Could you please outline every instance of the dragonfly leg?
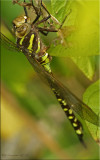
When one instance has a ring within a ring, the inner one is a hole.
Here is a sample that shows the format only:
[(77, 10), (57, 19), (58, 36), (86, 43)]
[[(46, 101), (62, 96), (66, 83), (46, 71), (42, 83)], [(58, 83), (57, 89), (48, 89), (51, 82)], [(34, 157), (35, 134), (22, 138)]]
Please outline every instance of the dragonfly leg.
[(42, 0), (41, 1), (41, 5), (48, 14), (50, 16), (51, 16), (49, 12), (44, 5), (43, 6)]
[[(41, 5), (43, 8), (48, 14), (48, 16), (37, 22), (37, 25), (46, 21), (51, 17), (50, 13), (48, 11), (44, 6), (42, 2), (42, 0), (41, 1)], [(41, 7), (39, 12), (35, 6), (34, 7), (33, 0), (31, 0), (32, 5), (37, 15), (37, 16), (33, 22), (32, 23), (32, 24), (36, 23), (36, 21), (40, 18), (41, 14)]]
[(43, 18), (42, 20), (37, 23), (37, 25), (46, 21), (51, 17), (51, 15), (42, 2), (42, 0), (41, 1), (41, 5), (46, 12), (47, 12), (48, 16)]
[[(24, 11), (26, 16), (28, 17), (27, 11), (25, 5), (24, 7)], [(24, 1), (25, 3), (25, 0)]]
[(45, 36), (47, 36), (49, 32), (39, 31)]
[(39, 19), (41, 15), (41, 11), (37, 11), (39, 10), (34, 6), (33, 0), (30, 0), (32, 4), (32, 6), (35, 11), (36, 15), (37, 15), (35, 19), (32, 23), (32, 24), (37, 23), (35, 22), (39, 20), (37, 19)]
[(70, 15), (71, 11), (70, 9), (70, 12), (65, 16), (63, 21), (62, 22), (59, 27), (59, 29), (61, 29), (67, 17)]
[(46, 17), (36, 23), (36, 25), (38, 25), (48, 20), (51, 16), (52, 15), (50, 15)]
[(46, 28), (38, 27), (38, 30), (41, 31), (54, 32), (58, 32), (58, 30), (56, 29), (50, 28)]

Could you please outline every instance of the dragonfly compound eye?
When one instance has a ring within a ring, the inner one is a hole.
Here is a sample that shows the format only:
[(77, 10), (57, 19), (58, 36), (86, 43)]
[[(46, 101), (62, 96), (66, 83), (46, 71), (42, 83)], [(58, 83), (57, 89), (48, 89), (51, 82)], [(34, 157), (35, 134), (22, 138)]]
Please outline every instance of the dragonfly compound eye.
[(15, 33), (16, 37), (21, 38), (29, 33), (31, 29), (31, 25), (27, 23), (24, 23), (24, 24), (17, 28), (16, 29)]
[(22, 16), (15, 18), (13, 21), (14, 26), (19, 27), (23, 24), (26, 23), (30, 24), (30, 18), (26, 16)]

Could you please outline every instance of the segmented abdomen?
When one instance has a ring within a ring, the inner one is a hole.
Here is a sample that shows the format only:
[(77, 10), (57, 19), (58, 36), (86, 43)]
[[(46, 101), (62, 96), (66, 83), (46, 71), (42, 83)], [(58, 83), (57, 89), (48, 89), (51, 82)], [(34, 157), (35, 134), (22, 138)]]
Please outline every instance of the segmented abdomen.
[(80, 122), (75, 116), (72, 110), (67, 103), (66, 100), (65, 101), (59, 93), (58, 94), (55, 88), (52, 88), (52, 90), (56, 97), (61, 106), (65, 113), (71, 123), (73, 127), (81, 142), (83, 143), (83, 138), (82, 140), (83, 136), (83, 128), (81, 123)]
[(39, 62), (44, 68), (47, 72), (51, 73), (51, 69), (50, 64), (51, 57), (47, 54), (49, 53), (43, 53), (45, 54), (40, 57), (39, 58)]

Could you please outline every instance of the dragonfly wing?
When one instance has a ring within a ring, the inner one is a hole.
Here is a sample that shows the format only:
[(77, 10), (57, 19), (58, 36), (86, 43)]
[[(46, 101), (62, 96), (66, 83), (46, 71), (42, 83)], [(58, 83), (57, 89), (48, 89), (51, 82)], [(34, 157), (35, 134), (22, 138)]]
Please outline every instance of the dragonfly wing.
[(6, 48), (12, 51), (21, 52), (21, 51), (17, 46), (17, 45), (8, 39), (5, 35), (0, 32), (0, 40), (2, 45)]
[(36, 73), (37, 71), (39, 75), (41, 78), (41, 76), (47, 79), (47, 83), (48, 81), (50, 86), (51, 84), (51, 87), (56, 89), (59, 94), (60, 92), (60, 96), (61, 94), (62, 96), (66, 101), (72, 110), (76, 112), (76, 115), (77, 113), (80, 117), (93, 124), (99, 126), (99, 118), (93, 110), (85, 104), (72, 93), (69, 90), (69, 89), (59, 82), (53, 75), (46, 72), (45, 70), (38, 62), (35, 58), (35, 56), (33, 60), (32, 61), (32, 57), (31, 59), (27, 54), (26, 56), (36, 71)]
[[(99, 126), (100, 122), (99, 124), (99, 116), (97, 115), (96, 114), (93, 110), (84, 103), (79, 99), (71, 92), (70, 92), (68, 88), (64, 86), (53, 77), (52, 78), (53, 78), (52, 82), (55, 87), (56, 85), (56, 88), (60, 94), (65, 99), (67, 103), (74, 112), (75, 110), (76, 114), (77, 114), (82, 118), (91, 123), (95, 125)], [(51, 82), (51, 77), (50, 78), (48, 77)]]
[[(69, 91), (68, 92), (66, 88), (65, 92), (65, 96), (69, 105), (71, 109), (77, 113), (80, 117), (85, 119), (87, 121), (95, 125), (99, 126), (99, 116), (89, 107), (74, 95)], [(67, 95), (66, 93), (67, 91)]]
[[(22, 52), (24, 53), (24, 54), (27, 58), (36, 71), (40, 77), (44, 77), (44, 79), (47, 79), (47, 84), (49, 81), (49, 84), (51, 87), (56, 89), (59, 94), (60, 92), (60, 96), (61, 94), (62, 96), (66, 101), (72, 110), (76, 112), (76, 114), (77, 114), (82, 118), (83, 118), (89, 122), (93, 124), (98, 126), (99, 124), (99, 120), (97, 119), (99, 119), (95, 112), (91, 111), (93, 110), (85, 104), (80, 100), (73, 94), (68, 90), (68, 88), (61, 84), (53, 75), (46, 72), (45, 70), (39, 63), (35, 58), (34, 53), (31, 58), (31, 55), (30, 57), (29, 50), (24, 49), (26, 50)], [(13, 51), (17, 51), (18, 52), (22, 50), (16, 45), (16, 44), (11, 41), (5, 36), (1, 33), (0, 32), (0, 37), (1, 43), (2, 43), (9, 49)]]

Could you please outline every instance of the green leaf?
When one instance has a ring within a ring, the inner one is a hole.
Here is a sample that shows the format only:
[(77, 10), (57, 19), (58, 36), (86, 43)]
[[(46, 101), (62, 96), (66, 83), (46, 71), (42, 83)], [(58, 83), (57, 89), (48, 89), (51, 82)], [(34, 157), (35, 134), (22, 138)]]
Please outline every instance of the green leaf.
[(73, 61), (85, 75), (88, 79), (92, 80), (95, 70), (95, 65), (96, 61), (95, 60), (95, 56), (90, 56), (92, 57), (71, 57), (71, 58)]
[(78, 1), (79, 0), (73, 1), (70, 2), (72, 3), (68, 3), (68, 1), (62, 1), (52, 0), (52, 7), (54, 14), (54, 16), (60, 20), (60, 24), (64, 18), (69, 12), (71, 9), (71, 12), (66, 19), (64, 25), (58, 34), (59, 34), (60, 39), (57, 43), (57, 45), (53, 44), (51, 46), (49, 50), (48, 50), (51, 55), (54, 56), (64, 56), (62, 57), (72, 56), (76, 57), (81, 56), (89, 56), (98, 55), (99, 53), (99, 10), (98, 6), (99, 1), (98, 0), (92, 1), (85, 1), (83, 2), (82, 0)]
[(69, 12), (70, 6), (72, 2), (72, 0), (68, 1), (70, 0), (59, 0), (61, 1), (55, 0), (51, 0), (52, 13), (54, 17), (56, 17), (61, 23), (68, 12)]
[[(83, 96), (83, 101), (89, 106), (91, 106), (91, 108), (99, 117), (99, 94), (100, 90), (99, 86), (100, 84), (100, 80), (96, 81), (95, 83), (88, 87)], [(98, 129), (100, 128), (96, 128), (98, 127), (88, 122), (86, 122), (89, 130), (91, 134), (96, 141), (98, 141), (99, 137), (100, 130)]]

